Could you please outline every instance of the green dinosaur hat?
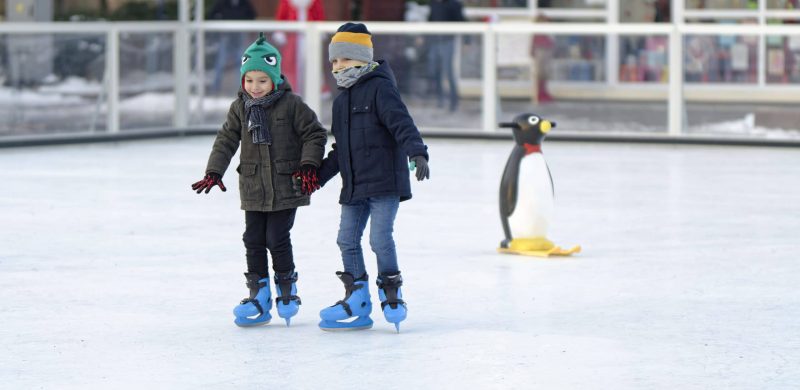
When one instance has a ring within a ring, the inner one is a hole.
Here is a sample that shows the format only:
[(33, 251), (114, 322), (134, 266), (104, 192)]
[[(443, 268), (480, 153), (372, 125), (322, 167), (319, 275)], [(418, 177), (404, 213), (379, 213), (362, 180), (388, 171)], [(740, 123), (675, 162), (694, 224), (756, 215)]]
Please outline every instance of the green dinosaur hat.
[(241, 77), (243, 78), (246, 73), (250, 71), (260, 71), (264, 72), (269, 76), (276, 88), (284, 81), (281, 77), (281, 56), (279, 51), (267, 42), (262, 31), (257, 40), (246, 49), (241, 59)]

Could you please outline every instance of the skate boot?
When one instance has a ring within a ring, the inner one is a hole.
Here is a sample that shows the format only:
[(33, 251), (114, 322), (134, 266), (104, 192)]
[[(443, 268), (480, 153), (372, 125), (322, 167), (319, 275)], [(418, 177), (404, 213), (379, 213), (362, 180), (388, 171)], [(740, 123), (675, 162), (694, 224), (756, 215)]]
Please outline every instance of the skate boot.
[[(335, 272), (343, 283), (346, 291), (345, 297), (332, 306), (324, 309), (320, 311), (321, 321), (318, 326), (323, 330), (330, 331), (370, 329), (374, 323), (369, 316), (372, 308), (368, 287), (368, 278), (366, 274), (357, 280), (350, 273), (344, 272)], [(343, 321), (353, 317), (357, 317), (350, 321)]]
[(255, 273), (245, 273), (246, 279), (246, 284), (250, 291), (250, 297), (242, 300), (240, 304), (234, 308), (233, 312), (236, 317), (234, 323), (241, 327), (247, 327), (261, 325), (269, 323), (271, 319), (271, 315), (269, 314), (272, 304), (270, 293), (269, 278), (259, 279), (259, 275)]
[(402, 299), (402, 293), (400, 288), (403, 282), (399, 272), (396, 274), (380, 274), (376, 281), (378, 286), (379, 298), (381, 301), (381, 307), (387, 321), (394, 324), (399, 334), (399, 323), (407, 318), (407, 309), (406, 304)]
[(287, 326), (290, 326), (291, 317), (297, 314), (301, 302), (300, 298), (296, 295), (297, 291), (296, 285), (298, 274), (292, 270), (284, 273), (276, 273), (274, 279), (276, 290), (276, 295), (279, 295), (275, 299), (276, 308), (279, 316), (285, 319)]

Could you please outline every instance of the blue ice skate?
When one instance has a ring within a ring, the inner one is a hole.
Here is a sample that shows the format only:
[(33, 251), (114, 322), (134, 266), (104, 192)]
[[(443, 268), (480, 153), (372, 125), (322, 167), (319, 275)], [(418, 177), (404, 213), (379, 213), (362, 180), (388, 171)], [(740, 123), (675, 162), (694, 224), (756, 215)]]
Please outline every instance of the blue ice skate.
[[(368, 286), (368, 278), (366, 274), (357, 280), (350, 273), (344, 272), (335, 272), (343, 283), (346, 291), (345, 297), (332, 306), (324, 309), (320, 311), (321, 322), (319, 324), (320, 329), (328, 331), (355, 330), (368, 329), (372, 327), (373, 322), (369, 315), (372, 309)], [(354, 317), (356, 319), (349, 320)]]
[(402, 299), (401, 285), (404, 283), (399, 272), (395, 274), (380, 274), (376, 281), (378, 286), (379, 298), (381, 302), (381, 306), (385, 319), (389, 322), (394, 324), (397, 331), (399, 334), (399, 323), (407, 318), (407, 309), (406, 304)]
[(272, 304), (270, 293), (269, 278), (259, 279), (259, 275), (255, 273), (245, 273), (246, 279), (246, 284), (250, 291), (250, 297), (243, 299), (239, 305), (234, 308), (233, 312), (236, 317), (234, 321), (237, 326), (246, 327), (268, 324), (271, 319), (270, 311)]
[(276, 295), (280, 295), (274, 299), (279, 317), (284, 318), (288, 327), (292, 317), (298, 313), (301, 302), (300, 298), (296, 295), (297, 293), (296, 283), (299, 275), (293, 271), (289, 271), (284, 273), (276, 273), (274, 279), (276, 290)]

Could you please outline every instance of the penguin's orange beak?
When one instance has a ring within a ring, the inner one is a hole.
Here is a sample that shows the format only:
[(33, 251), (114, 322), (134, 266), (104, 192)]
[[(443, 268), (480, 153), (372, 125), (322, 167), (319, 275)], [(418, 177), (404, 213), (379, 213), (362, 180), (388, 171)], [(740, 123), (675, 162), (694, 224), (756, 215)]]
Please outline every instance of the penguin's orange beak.
[(540, 127), (540, 131), (543, 133), (547, 133), (551, 130), (552, 126), (551, 122), (545, 120), (541, 122)]

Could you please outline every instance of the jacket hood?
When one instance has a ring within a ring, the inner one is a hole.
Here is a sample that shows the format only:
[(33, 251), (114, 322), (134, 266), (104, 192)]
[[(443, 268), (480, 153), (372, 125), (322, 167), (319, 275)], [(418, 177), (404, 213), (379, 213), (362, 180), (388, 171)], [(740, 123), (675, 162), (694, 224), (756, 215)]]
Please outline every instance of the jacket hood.
[(379, 60), (375, 61), (380, 65), (377, 68), (361, 77), (353, 86), (354, 87), (370, 79), (375, 78), (384, 78), (390, 80), (395, 87), (397, 86), (396, 79), (391, 68), (389, 64), (386, 60)]

